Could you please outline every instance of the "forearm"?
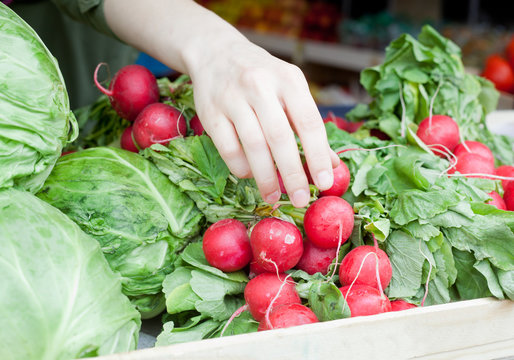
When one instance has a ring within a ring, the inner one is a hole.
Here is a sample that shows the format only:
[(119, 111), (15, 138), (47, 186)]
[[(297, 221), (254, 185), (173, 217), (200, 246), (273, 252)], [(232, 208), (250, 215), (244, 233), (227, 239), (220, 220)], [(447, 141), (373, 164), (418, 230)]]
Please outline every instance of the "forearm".
[(203, 65), (204, 57), (213, 56), (215, 52), (223, 52), (223, 47), (234, 43), (247, 41), (237, 30), (216, 15), (190, 0), (154, 0), (150, 1), (130, 0), (104, 0), (104, 11), (107, 23), (117, 37), (125, 42), (146, 53), (180, 72), (192, 74), (195, 69)]

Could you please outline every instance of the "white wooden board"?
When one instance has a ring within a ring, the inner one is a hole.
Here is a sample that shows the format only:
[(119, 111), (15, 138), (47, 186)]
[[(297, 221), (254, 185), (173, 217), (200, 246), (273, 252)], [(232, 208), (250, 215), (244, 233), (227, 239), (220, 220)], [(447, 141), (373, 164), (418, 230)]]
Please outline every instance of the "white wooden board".
[(472, 300), (371, 316), (346, 319), (277, 330), (234, 336), (142, 350), (96, 358), (100, 360), (187, 360), (191, 359), (228, 360), (236, 359), (255, 360), (279, 360), (381, 359), (514, 359), (514, 302), (489, 299)]

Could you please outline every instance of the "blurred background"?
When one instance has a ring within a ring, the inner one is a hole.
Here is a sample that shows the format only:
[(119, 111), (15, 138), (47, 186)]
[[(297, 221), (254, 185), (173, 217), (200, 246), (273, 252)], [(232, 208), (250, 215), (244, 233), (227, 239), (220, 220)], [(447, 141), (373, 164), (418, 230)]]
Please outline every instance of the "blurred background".
[[(406, 32), (416, 37), (423, 24), (429, 24), (461, 46), (464, 64), (471, 73), (483, 74), (488, 57), (495, 54), (507, 60), (507, 48), (514, 32), (514, 22), (508, 1), (488, 0), (368, 0), (364, 1), (338, 0), (197, 0), (200, 4), (215, 12), (241, 30), (249, 39), (263, 47), (273, 54), (300, 66), (308, 78), (313, 94), (320, 105), (333, 105), (350, 106), (358, 102), (366, 101), (364, 92), (359, 83), (359, 72), (367, 67), (376, 65), (382, 61), (385, 48), (392, 40)], [(514, 74), (503, 75), (504, 69), (497, 70), (495, 65), (486, 77), (494, 77), (499, 70), (502, 77), (507, 76), (507, 88), (502, 83), (499, 89), (504, 91), (501, 107), (512, 108), (514, 103), (508, 92), (514, 91)]]

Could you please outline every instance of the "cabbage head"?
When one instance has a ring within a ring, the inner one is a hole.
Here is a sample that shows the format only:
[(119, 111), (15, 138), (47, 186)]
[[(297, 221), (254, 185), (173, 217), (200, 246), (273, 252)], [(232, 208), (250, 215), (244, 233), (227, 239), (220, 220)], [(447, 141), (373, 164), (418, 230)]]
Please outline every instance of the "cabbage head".
[(70, 109), (69, 101), (62, 75), (55, 59), (32, 28), (11, 10), (0, 2), (0, 189), (14, 187), (27, 190), (34, 193), (41, 187), (61, 153), (63, 146), (76, 137), (76, 120)]
[(177, 254), (198, 234), (203, 217), (193, 201), (175, 185), (148, 160), (137, 154), (117, 148), (97, 147), (63, 156), (57, 163), (38, 195), (43, 200), (60, 209), (84, 230), (98, 241), (112, 269), (119, 272), (123, 278), (123, 290), (131, 299), (145, 318), (155, 316), (165, 308), (165, 301), (162, 292), (162, 283), (166, 275), (172, 271)]
[(7, 189), (0, 192), (0, 360), (56, 360), (101, 355), (128, 351), (136, 348), (141, 320), (139, 314), (126, 296), (122, 294), (120, 276), (110, 269), (96, 241), (86, 234), (64, 214), (26, 191)]

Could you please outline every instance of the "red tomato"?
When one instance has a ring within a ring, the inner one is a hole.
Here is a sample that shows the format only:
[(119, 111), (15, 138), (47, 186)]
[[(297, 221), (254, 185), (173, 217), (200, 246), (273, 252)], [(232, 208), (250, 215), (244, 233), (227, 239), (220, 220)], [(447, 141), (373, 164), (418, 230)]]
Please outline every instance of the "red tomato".
[(487, 58), (485, 67), (482, 76), (488, 79), (494, 83), (496, 88), (501, 91), (510, 92), (514, 89), (514, 73), (508, 62), (499, 55), (492, 55)]

